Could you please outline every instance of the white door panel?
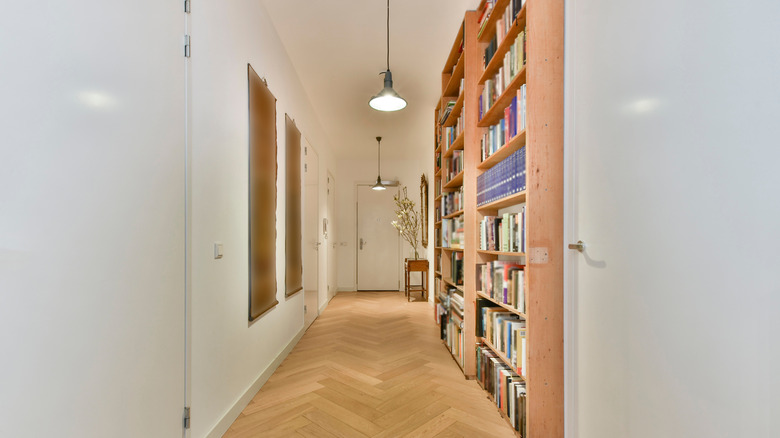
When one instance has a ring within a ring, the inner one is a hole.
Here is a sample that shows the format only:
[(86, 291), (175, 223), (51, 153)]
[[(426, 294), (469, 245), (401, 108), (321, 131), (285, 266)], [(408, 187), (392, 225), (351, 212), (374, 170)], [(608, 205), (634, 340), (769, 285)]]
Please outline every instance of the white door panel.
[(399, 290), (399, 271), (400, 267), (399, 250), (399, 234), (392, 225), (395, 218), (393, 195), (397, 193), (397, 188), (389, 188), (383, 191), (376, 191), (367, 186), (360, 185), (358, 189), (358, 237), (357, 261), (358, 265), (358, 290)]
[(185, 160), (185, 60), (183, 56), (184, 15), (181, 2), (142, 0), (129, 3), (82, 0), (62, 2), (5, 1), (0, 16), (0, 55), (2, 62), (0, 89), (0, 298), (0, 368), (4, 377), (0, 386), (0, 436), (116, 437), (168, 437), (181, 435), (184, 398)]
[(666, 437), (780, 437), (780, 382), (775, 369), (780, 360), (778, 310), (780, 306), (777, 247), (780, 243), (780, 174), (777, 170), (780, 107), (779, 64), (780, 34), (776, 22), (780, 8), (777, 2), (660, 1), (652, 3), (567, 1), (567, 159), (569, 163), (568, 219), (570, 243), (582, 239), (587, 245), (583, 255), (572, 250), (567, 261), (570, 326), (568, 332), (567, 436), (583, 438)]
[(303, 232), (304, 248), (304, 299), (306, 310), (304, 317), (304, 323), (307, 328), (315, 320), (319, 313), (318, 289), (319, 285), (319, 252), (323, 250), (322, 243), (319, 237), (319, 159), (317, 153), (304, 137), (302, 137), (302, 145), (305, 149), (305, 172)]

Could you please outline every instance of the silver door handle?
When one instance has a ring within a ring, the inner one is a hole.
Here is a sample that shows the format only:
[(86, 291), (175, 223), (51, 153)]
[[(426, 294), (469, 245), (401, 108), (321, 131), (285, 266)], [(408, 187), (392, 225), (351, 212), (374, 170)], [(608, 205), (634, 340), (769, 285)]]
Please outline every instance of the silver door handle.
[(315, 250), (319, 250), (320, 245), (322, 245), (322, 243), (318, 241), (319, 242), (315, 242), (314, 247)]
[(568, 247), (569, 249), (576, 250), (580, 252), (582, 252), (585, 248), (586, 244), (581, 240), (574, 244), (569, 244)]
[(363, 246), (365, 242), (362, 237), (361, 239), (360, 237), (359, 244), (359, 249), (362, 250), (363, 248)]

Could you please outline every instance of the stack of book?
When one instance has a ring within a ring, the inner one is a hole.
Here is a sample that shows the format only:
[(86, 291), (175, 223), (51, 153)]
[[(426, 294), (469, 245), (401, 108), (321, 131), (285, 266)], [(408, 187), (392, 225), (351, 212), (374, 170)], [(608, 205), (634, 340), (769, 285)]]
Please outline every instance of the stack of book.
[(525, 101), (524, 97), (525, 85), (521, 86), (521, 98), (514, 97), (509, 105), (504, 111), (504, 118), (494, 125), (489, 127), (481, 139), (480, 144), (481, 161), (483, 161), (507, 143), (525, 128)]
[[(501, 307), (490, 307), (494, 305), (485, 299), (478, 299), (477, 308), (478, 312), (477, 317), (480, 323), (478, 334), (509, 360), (513, 370), (523, 377), (526, 373), (526, 321), (521, 319), (520, 316)], [(479, 301), (487, 302), (480, 305)]]
[(509, 419), (514, 429), (519, 432), (521, 437), (527, 437), (526, 416), (526, 388), (525, 383), (521, 377), (505, 364), (486, 346), (480, 344), (477, 348), (477, 379), (484, 389), (491, 394), (493, 399), (497, 406)]
[(486, 29), (486, 25), (495, 5), (496, 0), (486, 0), (484, 6), (480, 12), (480, 16), (478, 19), (478, 28), (479, 26), (478, 39)]
[(526, 226), (525, 213), (526, 203), (517, 205), (520, 211), (516, 213), (505, 213), (500, 216), (485, 216), (480, 223), (479, 233), (480, 243), (479, 247), (481, 250), (492, 251), (525, 253), (526, 235)]
[(460, 186), (458, 191), (445, 193), (444, 195), (440, 200), (442, 215), (446, 216), (461, 210), (463, 209), (463, 186)]
[(464, 223), (463, 214), (454, 218), (446, 219), (442, 219), (442, 247), (449, 248), (454, 248), (458, 249), (462, 248), (464, 236)]
[(525, 148), (521, 148), (500, 162), (496, 165), (477, 177), (477, 205), (483, 205), (522, 191), (526, 189), (526, 165)]
[(445, 167), (443, 170), (444, 175), (443, 176), (445, 181), (449, 181), (459, 174), (463, 169), (463, 150), (457, 150), (453, 152), (452, 157), (446, 158), (444, 163)]
[(464, 278), (463, 261), (464, 256), (463, 252), (454, 252), (451, 257), (451, 281), (457, 285), (463, 285)]
[(447, 345), (452, 354), (463, 367), (465, 357), (464, 346), (465, 339), (462, 332), (463, 328), (464, 308), (464, 299), (460, 292), (453, 286), (448, 289), (449, 317), (449, 321), (447, 331)]
[(476, 288), (481, 291), (485, 295), (497, 302), (503, 303), (516, 309), (520, 312), (525, 313), (525, 297), (524, 266), (510, 261), (494, 261), (484, 264), (477, 265), (478, 269), (476, 283)]

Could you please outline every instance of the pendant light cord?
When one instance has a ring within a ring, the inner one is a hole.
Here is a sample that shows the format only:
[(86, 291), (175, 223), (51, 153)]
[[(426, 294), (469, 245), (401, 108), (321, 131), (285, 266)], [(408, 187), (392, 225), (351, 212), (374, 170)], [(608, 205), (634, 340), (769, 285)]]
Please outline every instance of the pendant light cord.
[(381, 137), (379, 137), (377, 138), (378, 144), (378, 178), (381, 174), (380, 167), (380, 163), (381, 145)]
[(389, 20), (390, 22), (389, 16), (389, 12), (390, 10), (389, 5), (389, 1), (391, 0), (387, 0), (387, 53), (387, 69), (389, 72)]

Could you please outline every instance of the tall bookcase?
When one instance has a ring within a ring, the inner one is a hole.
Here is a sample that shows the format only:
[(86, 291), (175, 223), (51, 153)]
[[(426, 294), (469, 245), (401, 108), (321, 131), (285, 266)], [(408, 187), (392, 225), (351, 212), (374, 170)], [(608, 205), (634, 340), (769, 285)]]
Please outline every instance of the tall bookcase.
[[(484, 377), (486, 356), (519, 374), (525, 385), (524, 408), (525, 428), (529, 437), (563, 437), (563, 40), (564, 12), (562, 0), (527, 0), (515, 15), (514, 0), (483, 0), (476, 11), (467, 11), (442, 72), (442, 92), (435, 111), (435, 276), (435, 301), (439, 310), (462, 325), (460, 333), (443, 332), (448, 348), (454, 353), (450, 336), (458, 336), (463, 348), (454, 355), (467, 378)], [(497, 322), (523, 328), (525, 349), (506, 346), (511, 335), (503, 334), (503, 349), (483, 336), (483, 309), (486, 305), (507, 316)], [(519, 271), (514, 301), (509, 295), (497, 296), (485, 283), (487, 267), (510, 266)], [(507, 218), (518, 221), (516, 237), (508, 246), (482, 249), (487, 243), (490, 225), (503, 218), (503, 238), (513, 233)], [(448, 289), (463, 296), (462, 316), (453, 305)], [(462, 285), (457, 280), (453, 259), (462, 258)], [(462, 156), (462, 172), (452, 161)], [(462, 194), (458, 202), (450, 202), (454, 192)], [(462, 221), (462, 236), (454, 232)], [(497, 92), (484, 91), (497, 86)], [(512, 407), (504, 407), (506, 415)]]

